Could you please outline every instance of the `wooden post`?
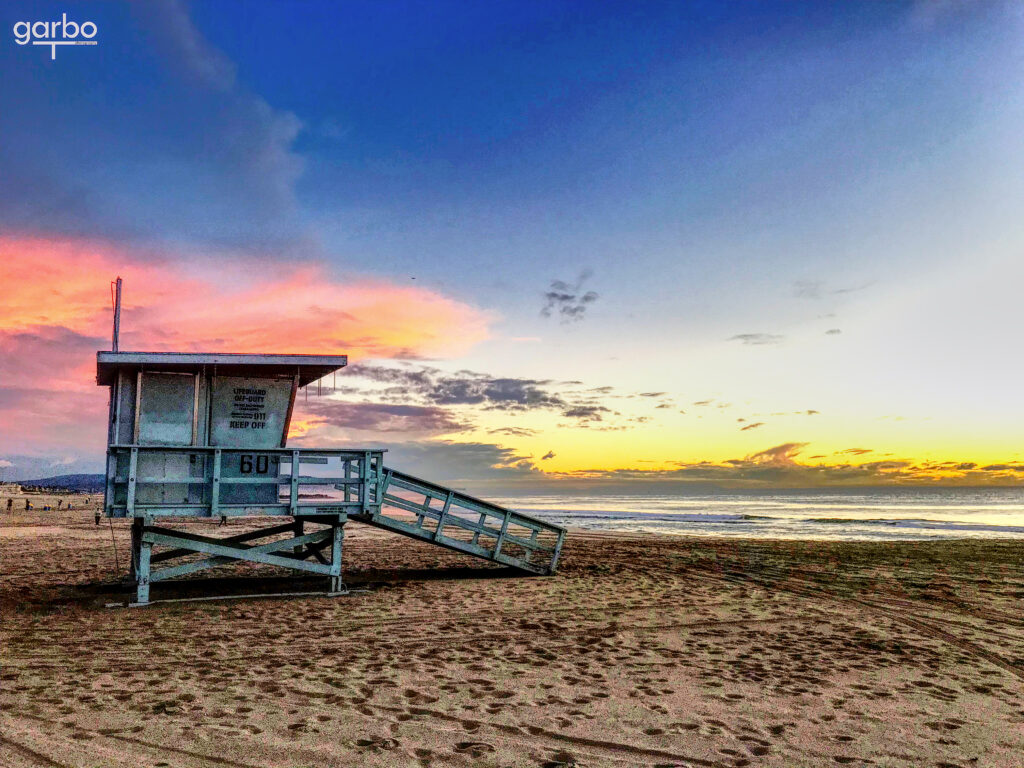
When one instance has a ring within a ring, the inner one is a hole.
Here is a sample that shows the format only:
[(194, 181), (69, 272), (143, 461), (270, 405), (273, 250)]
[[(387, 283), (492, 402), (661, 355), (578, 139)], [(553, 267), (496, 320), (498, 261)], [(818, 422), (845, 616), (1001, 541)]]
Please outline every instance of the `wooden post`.
[(138, 447), (131, 448), (128, 472), (127, 494), (126, 501), (126, 511), (128, 516), (134, 516), (135, 501), (136, 493), (136, 479), (138, 464)]
[(220, 448), (215, 448), (214, 451), (212, 471), (211, 501), (210, 506), (211, 517), (219, 516), (221, 469), (222, 454)]
[(131, 530), (131, 547), (129, 579), (136, 580), (139, 566), (139, 557), (141, 548), (142, 526), (142, 521), (138, 518), (133, 518)]
[(299, 490), (299, 474), (300, 470), (299, 451), (293, 449), (292, 454), (290, 484), (290, 509), (289, 513), (294, 517), (297, 513)]
[(342, 580), (342, 555), (344, 531), (344, 524), (339, 515), (332, 523), (332, 541), (331, 574), (330, 593), (335, 594), (346, 591)]
[(152, 545), (145, 530), (148, 523), (152, 521), (148, 518), (142, 518), (140, 542), (139, 562), (136, 577), (137, 589), (136, 604), (145, 605), (149, 603), (150, 587), (150, 564)]
[(511, 511), (510, 510), (506, 510), (503, 520), (502, 526), (493, 551), (493, 557), (497, 558), (501, 551), (501, 550), (509, 523)]
[(549, 568), (549, 573), (554, 573), (557, 567), (557, 565), (564, 542), (566, 530), (562, 528), (559, 532), (554, 552)]
[(436, 528), (433, 535), (434, 540), (437, 540), (442, 534), (442, 530), (445, 523), (445, 519), (449, 512), (454, 495), (452, 491), (449, 491), (446, 498), (442, 509), (439, 515)]

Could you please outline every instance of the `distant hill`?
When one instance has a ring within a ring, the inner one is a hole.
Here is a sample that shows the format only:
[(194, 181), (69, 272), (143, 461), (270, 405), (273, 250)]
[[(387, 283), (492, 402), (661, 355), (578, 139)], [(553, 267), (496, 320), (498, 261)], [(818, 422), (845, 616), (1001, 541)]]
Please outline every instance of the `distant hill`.
[(95, 493), (104, 491), (104, 474), (69, 474), (39, 479), (18, 481), (24, 487), (39, 487)]

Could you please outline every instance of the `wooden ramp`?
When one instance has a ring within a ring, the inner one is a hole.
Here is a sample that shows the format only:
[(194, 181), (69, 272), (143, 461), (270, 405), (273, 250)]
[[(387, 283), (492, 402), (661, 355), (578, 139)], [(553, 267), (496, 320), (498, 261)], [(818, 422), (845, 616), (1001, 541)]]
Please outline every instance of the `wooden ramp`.
[(364, 523), (535, 574), (554, 574), (566, 532), (563, 528), (384, 466), (379, 478), (373, 477), (367, 485), (375, 503), (368, 510), (349, 514), (349, 520)]

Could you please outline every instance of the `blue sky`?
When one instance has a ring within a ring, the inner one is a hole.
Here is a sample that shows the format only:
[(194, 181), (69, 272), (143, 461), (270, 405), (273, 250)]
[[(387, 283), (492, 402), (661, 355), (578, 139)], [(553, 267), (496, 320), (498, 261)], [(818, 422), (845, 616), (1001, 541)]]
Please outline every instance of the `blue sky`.
[[(859, 444), (912, 463), (975, 456), (1016, 461), (1012, 396), (998, 385), (985, 389), (942, 358), (974, 344), (994, 362), (990, 378), (1005, 382), (1019, 372), (1005, 354), (1017, 316), (1001, 285), (1018, 274), (1022, 180), (1022, 11), (1012, 3), (421, 3), (273, 2), (15, 3), (0, 8), (6, 39), (0, 47), (0, 233), (11, 240), (49, 238), (117, 251), (102, 263), (155, 264), (216, 282), (219, 265), (253, 264), (252, 273), (284, 284), (306, 264), (340, 286), (379, 284), (416, 289), (467, 308), (449, 328), (452, 349), (410, 348), (404, 356), (448, 371), (613, 388), (625, 401), (650, 390), (670, 393), (674, 416), (605, 402), (604, 439), (590, 425), (526, 416), (532, 439), (496, 440), (494, 411), (456, 414), (472, 429), (383, 436), (416, 444), (473, 443), (541, 467), (539, 455), (555, 451), (560, 472), (611, 471), (644, 461), (661, 467), (755, 456), (770, 447), (798, 443), (829, 457)], [(98, 46), (50, 50), (16, 45), (10, 32), (16, 21), (58, 18), (64, 12), (99, 26)], [(49, 440), (0, 443), (0, 451), (45, 461), (57, 455)], [(544, 311), (547, 292), (594, 296), (573, 316)], [(399, 366), (404, 353), (376, 345), (372, 359)], [(729, 405), (686, 422), (695, 401)], [(91, 449), (68, 443), (64, 458), (88, 462)], [(8, 333), (50, 325), (9, 318)], [(778, 414), (817, 411), (814, 427)], [(488, 330), (456, 342), (478, 319)], [(110, 276), (100, 275), (95, 289), (100, 306)]]

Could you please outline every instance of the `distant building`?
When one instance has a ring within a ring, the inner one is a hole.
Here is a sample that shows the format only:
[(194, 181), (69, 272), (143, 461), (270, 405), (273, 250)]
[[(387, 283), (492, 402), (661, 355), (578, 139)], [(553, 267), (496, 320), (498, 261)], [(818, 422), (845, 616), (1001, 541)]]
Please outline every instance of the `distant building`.
[(20, 484), (9, 482), (0, 483), (0, 495), (17, 495), (24, 492)]

